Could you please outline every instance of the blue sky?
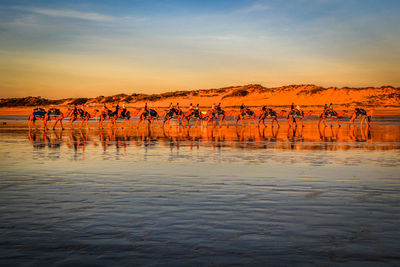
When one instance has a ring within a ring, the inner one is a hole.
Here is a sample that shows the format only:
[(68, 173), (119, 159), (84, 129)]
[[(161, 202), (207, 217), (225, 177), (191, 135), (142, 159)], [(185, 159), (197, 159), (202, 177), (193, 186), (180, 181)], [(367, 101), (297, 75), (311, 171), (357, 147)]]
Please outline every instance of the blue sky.
[(105, 95), (123, 92), (127, 93), (140, 92), (154, 93), (175, 90), (210, 88), (253, 83), (259, 83), (265, 86), (278, 86), (290, 84), (315, 84), (325, 86), (352, 86), (359, 87), (389, 85), (400, 86), (400, 17), (400, 1), (344, 0), (335, 1), (315, 0), (283, 1), (0, 1), (0, 97), (35, 95), (50, 97), (69, 97)]

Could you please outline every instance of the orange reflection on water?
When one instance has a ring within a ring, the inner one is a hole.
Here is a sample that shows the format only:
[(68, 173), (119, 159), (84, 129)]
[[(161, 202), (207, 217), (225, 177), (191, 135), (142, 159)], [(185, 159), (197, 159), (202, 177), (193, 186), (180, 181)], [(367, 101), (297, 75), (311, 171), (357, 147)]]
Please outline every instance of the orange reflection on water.
[(68, 148), (85, 151), (86, 146), (101, 146), (105, 152), (110, 145), (124, 150), (129, 146), (172, 146), (178, 148), (182, 145), (192, 147), (208, 146), (217, 147), (232, 147), (253, 149), (272, 148), (280, 149), (313, 150), (323, 149), (336, 150), (354, 149), (360, 147), (373, 150), (387, 150), (400, 148), (400, 125), (375, 125), (371, 127), (362, 127), (350, 125), (340, 127), (319, 127), (314, 123), (309, 123), (302, 127), (295, 128), (286, 126), (276, 127), (259, 127), (255, 126), (237, 127), (204, 127), (195, 128), (167, 127), (116, 129), (90, 129), (45, 131), (41, 130), (29, 130), (28, 137), (35, 148), (49, 147), (57, 149), (63, 142)]

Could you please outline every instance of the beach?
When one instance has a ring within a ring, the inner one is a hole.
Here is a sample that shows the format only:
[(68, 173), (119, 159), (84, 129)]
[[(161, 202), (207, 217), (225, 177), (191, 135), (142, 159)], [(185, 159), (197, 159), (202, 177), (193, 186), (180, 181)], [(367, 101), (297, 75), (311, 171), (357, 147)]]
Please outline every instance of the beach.
[(173, 121), (171, 127), (122, 127), (98, 129), (96, 121), (91, 121), (88, 128), (44, 130), (40, 127), (28, 129), (24, 120), (8, 120), (0, 126), (0, 148), (1, 200), (3, 207), (0, 212), (2, 233), (0, 241), (2, 263), (6, 265), (16, 264), (93, 265), (121, 264), (126, 265), (228, 265), (235, 264), (258, 265), (309, 265), (398, 264), (400, 259), (398, 238), (400, 179), (400, 128), (398, 116), (376, 118), (370, 128), (358, 124), (318, 128), (316, 119), (305, 120), (304, 128), (290, 128), (284, 120), (281, 127), (261, 126), (234, 126), (229, 119), (230, 127), (181, 127)]

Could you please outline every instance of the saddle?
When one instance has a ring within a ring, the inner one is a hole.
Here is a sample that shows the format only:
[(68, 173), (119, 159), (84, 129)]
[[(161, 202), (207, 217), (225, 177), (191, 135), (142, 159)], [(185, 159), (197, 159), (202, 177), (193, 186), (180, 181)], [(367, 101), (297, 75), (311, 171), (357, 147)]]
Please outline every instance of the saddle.
[(35, 108), (33, 112), (33, 116), (36, 117), (40, 118), (44, 118), (46, 114), (46, 111), (44, 109), (40, 108)]
[(333, 110), (325, 110), (324, 112), (324, 116), (327, 117), (337, 117), (337, 112)]
[(155, 117), (157, 116), (157, 111), (153, 110), (155, 109), (150, 109), (150, 116)]
[(246, 108), (246, 109), (243, 113), (242, 111), (242, 115), (246, 115), (251, 116), (254, 114), (254, 111), (253, 111), (248, 108)]
[(81, 118), (85, 118), (88, 114), (88, 112), (83, 110), (84, 109), (78, 109), (78, 114)]
[(302, 117), (304, 116), (304, 112), (299, 110), (291, 110), (288, 116), (297, 117), (297, 118)]
[(61, 111), (59, 109), (55, 108), (50, 108), (47, 113), (50, 117), (51, 116), (57, 117), (61, 115)]
[(120, 116), (120, 118), (130, 118), (130, 111), (125, 110), (127, 109), (122, 109)]
[(356, 112), (356, 116), (367, 116), (367, 113), (365, 109), (360, 108), (356, 108), (355, 110)]
[(271, 117), (276, 117), (277, 115), (275, 111), (271, 109), (268, 109), (268, 116)]
[[(157, 116), (157, 112), (153, 109), (150, 109), (150, 111), (145, 111), (142, 113), (145, 118), (150, 117), (148, 116), (152, 117), (156, 117)], [(170, 110), (167, 114), (169, 115), (170, 114)]]
[(177, 114), (178, 112), (175, 108), (171, 108), (167, 113), (167, 114), (169, 117), (173, 117), (175, 113), (176, 114), (179, 115)]

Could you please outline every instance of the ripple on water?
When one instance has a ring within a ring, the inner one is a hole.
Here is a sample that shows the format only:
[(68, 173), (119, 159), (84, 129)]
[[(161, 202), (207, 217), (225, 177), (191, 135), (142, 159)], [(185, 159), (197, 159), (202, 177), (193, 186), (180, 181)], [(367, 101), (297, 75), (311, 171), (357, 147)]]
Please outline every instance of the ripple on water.
[[(140, 135), (122, 131), (115, 134), (90, 129), (87, 141), (78, 131), (64, 132), (61, 139), (56, 137), (60, 132), (36, 133), (36, 140), (29, 139), (27, 131), (0, 132), (0, 193), (0, 264), (5, 265), (83, 264), (104, 265), (231, 265), (236, 264), (259, 265), (277, 265), (310, 264), (321, 265), (382, 263), (392, 265), (399, 265), (400, 179), (399, 175), (400, 151), (391, 142), (365, 143), (360, 144), (344, 141), (324, 143), (320, 140), (300, 142), (283, 139), (288, 133), (287, 128), (272, 145), (269, 140), (258, 140), (254, 132), (246, 132), (238, 137), (233, 126), (232, 132), (215, 132), (211, 141), (192, 129), (192, 140), (172, 134), (167, 138), (157, 132), (146, 140)], [(314, 138), (305, 129), (304, 138)], [(379, 130), (373, 130), (372, 134), (379, 134)], [(350, 134), (347, 129), (341, 134)]]

